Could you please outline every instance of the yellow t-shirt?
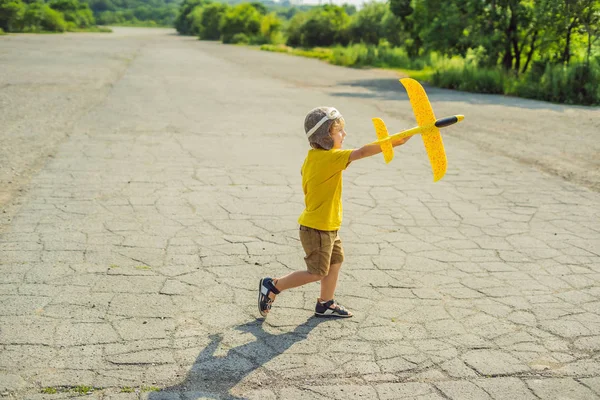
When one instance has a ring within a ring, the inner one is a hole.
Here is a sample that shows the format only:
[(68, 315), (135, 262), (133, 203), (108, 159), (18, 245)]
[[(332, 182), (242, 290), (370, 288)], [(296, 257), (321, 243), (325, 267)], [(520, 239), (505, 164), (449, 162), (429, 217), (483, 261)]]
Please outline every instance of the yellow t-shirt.
[(319, 230), (332, 231), (340, 229), (342, 219), (342, 171), (346, 169), (350, 155), (353, 150), (344, 150), (340, 149), (326, 150), (310, 149), (302, 167), (302, 184), (305, 197), (305, 209), (297, 221), (302, 225)]

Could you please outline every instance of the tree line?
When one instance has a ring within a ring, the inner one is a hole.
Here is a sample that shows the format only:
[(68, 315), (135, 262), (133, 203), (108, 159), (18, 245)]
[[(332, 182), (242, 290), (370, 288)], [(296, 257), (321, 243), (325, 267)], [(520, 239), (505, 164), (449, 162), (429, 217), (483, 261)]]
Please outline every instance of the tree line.
[(95, 25), (95, 20), (92, 12), (87, 3), (82, 2), (78, 0), (51, 0), (46, 2), (41, 0), (0, 0), (0, 31), (9, 32), (40, 32), (44, 31), (55, 32), (60, 32), (84, 29), (89, 29)]
[(289, 0), (227, 3), (205, 0), (0, 0), (0, 31), (19, 32), (59, 31), (85, 29), (96, 24), (161, 26), (174, 25), (181, 34), (197, 36), (204, 40), (261, 45), (263, 49), (320, 58), (336, 64), (355, 67), (370, 66), (404, 69), (408, 74), (442, 87), (485, 93), (499, 93), (566, 103), (587, 104), (600, 104), (600, 0), (392, 0), (366, 3), (359, 9), (346, 5), (301, 6), (289, 4)]
[(598, 51), (600, 32), (600, 0), (393, 0), (367, 3), (358, 11), (352, 6), (327, 5), (300, 9), (293, 6), (274, 8), (258, 2), (249, 2), (232, 5), (208, 0), (183, 0), (174, 25), (181, 34), (196, 35), (202, 40), (220, 40), (226, 43), (263, 44), (266, 50), (283, 51), (322, 58), (337, 64), (353, 66), (369, 65), (425, 71), (428, 80), (438, 86), (491, 93), (502, 93), (566, 103), (600, 104), (600, 55)]
[(176, 17), (178, 13), (179, 5), (179, 0), (86, 0), (89, 4), (95, 16), (98, 23), (102, 25), (118, 25), (141, 26), (173, 26)]

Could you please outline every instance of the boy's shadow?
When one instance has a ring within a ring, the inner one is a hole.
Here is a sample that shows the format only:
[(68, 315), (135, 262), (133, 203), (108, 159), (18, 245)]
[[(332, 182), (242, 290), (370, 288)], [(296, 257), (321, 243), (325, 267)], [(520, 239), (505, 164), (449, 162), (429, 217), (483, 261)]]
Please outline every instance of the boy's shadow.
[(257, 320), (235, 327), (236, 330), (250, 333), (255, 336), (256, 340), (234, 348), (229, 349), (226, 356), (215, 356), (214, 354), (222, 340), (221, 334), (215, 334), (210, 336), (211, 341), (199, 354), (184, 381), (176, 385), (165, 388), (158, 392), (152, 392), (148, 394), (147, 400), (204, 399), (243, 399), (243, 397), (237, 397), (229, 393), (244, 377), (279, 355), (296, 343), (307, 338), (308, 334), (320, 323), (326, 319), (313, 316), (290, 332), (279, 334), (271, 334), (263, 330), (263, 320)]

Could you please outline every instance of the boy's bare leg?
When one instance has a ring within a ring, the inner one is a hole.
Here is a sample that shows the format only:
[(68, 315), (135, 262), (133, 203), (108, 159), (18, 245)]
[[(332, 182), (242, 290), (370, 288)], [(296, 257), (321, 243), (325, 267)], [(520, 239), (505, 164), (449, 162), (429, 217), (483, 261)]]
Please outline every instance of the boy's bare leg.
[[(307, 271), (295, 271), (284, 276), (280, 278), (273, 279), (273, 283), (278, 290), (281, 291), (297, 287), (309, 283), (315, 282), (323, 279), (323, 276), (313, 274)], [(269, 297), (274, 300), (275, 294), (271, 292)]]
[(340, 263), (338, 264), (331, 264), (328, 275), (324, 277), (321, 281), (320, 301), (325, 302), (333, 299), (337, 284), (340, 269), (342, 264)]
[[(322, 276), (314, 274), (307, 271), (295, 271), (284, 276), (280, 278), (273, 279), (273, 283), (280, 292), (284, 290), (297, 287), (309, 283), (318, 281), (324, 278)], [(275, 293), (271, 291), (269, 294), (269, 298), (274, 301), (276, 297)], [(270, 311), (266, 310), (267, 314)]]
[(273, 281), (277, 289), (281, 291), (297, 287), (309, 283), (318, 281), (324, 278), (322, 276), (314, 274), (307, 271), (295, 271)]

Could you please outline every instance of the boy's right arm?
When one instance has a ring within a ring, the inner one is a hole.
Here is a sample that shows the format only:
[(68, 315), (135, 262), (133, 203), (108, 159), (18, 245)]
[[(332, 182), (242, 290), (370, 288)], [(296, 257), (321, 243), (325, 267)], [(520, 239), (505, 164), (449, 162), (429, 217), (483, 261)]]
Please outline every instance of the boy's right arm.
[[(350, 155), (348, 163), (350, 163), (353, 161), (372, 156), (378, 154), (382, 152), (381, 148), (379, 144), (369, 144), (357, 149), (355, 149)], [(392, 146), (394, 147), (402, 145), (408, 141), (412, 136), (392, 141)]]

